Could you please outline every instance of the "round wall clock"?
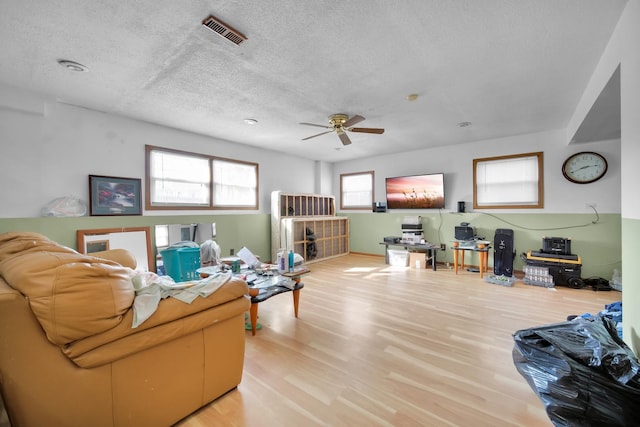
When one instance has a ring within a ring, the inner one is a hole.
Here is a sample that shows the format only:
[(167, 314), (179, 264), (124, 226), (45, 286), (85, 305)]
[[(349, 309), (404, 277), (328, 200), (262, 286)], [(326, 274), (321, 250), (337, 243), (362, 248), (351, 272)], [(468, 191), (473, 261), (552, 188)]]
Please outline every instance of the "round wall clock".
[(578, 152), (568, 157), (563, 164), (562, 168), (562, 172), (565, 178), (573, 183), (584, 184), (595, 182), (604, 176), (608, 167), (606, 159), (600, 154), (593, 152)]

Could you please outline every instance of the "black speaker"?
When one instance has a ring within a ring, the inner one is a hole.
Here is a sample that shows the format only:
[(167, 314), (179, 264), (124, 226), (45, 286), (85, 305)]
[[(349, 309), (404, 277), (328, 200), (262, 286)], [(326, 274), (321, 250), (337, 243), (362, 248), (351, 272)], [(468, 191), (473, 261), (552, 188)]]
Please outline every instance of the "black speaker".
[(386, 203), (382, 202), (373, 202), (372, 207), (373, 212), (386, 212)]
[(465, 202), (463, 201), (459, 201), (458, 204), (458, 213), (464, 213), (465, 211)]
[(502, 275), (510, 277), (513, 275), (513, 262), (515, 257), (514, 238), (513, 230), (509, 229), (496, 229), (494, 239), (494, 274), (498, 275)]

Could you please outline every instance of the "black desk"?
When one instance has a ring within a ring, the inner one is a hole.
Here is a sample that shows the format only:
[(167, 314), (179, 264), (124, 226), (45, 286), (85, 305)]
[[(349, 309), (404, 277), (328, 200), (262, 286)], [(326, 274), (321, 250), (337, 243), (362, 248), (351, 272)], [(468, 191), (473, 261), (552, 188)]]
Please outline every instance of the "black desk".
[(428, 243), (423, 244), (397, 243), (381, 242), (380, 244), (385, 246), (385, 263), (389, 265), (389, 257), (388, 252), (389, 246), (397, 246), (404, 247), (404, 249), (416, 252), (425, 251), (431, 261), (432, 269), (436, 272), (436, 254), (440, 247), (440, 246)]

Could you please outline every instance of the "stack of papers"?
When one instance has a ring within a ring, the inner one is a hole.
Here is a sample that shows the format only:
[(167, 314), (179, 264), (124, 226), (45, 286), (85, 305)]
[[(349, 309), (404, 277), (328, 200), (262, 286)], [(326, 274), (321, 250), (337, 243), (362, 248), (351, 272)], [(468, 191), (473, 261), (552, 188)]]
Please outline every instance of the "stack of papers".
[(247, 248), (246, 247), (242, 247), (238, 252), (237, 254), (240, 259), (251, 268), (255, 268), (261, 264), (257, 257)]

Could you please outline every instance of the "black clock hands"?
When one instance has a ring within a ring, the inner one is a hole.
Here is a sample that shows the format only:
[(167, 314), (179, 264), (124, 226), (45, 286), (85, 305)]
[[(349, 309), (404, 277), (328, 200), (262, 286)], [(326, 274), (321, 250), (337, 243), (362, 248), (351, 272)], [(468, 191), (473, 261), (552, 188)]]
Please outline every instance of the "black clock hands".
[(593, 165), (589, 165), (583, 166), (577, 169), (571, 171), (571, 173), (576, 172), (580, 170), (592, 167), (594, 167), (599, 166), (595, 164)]

